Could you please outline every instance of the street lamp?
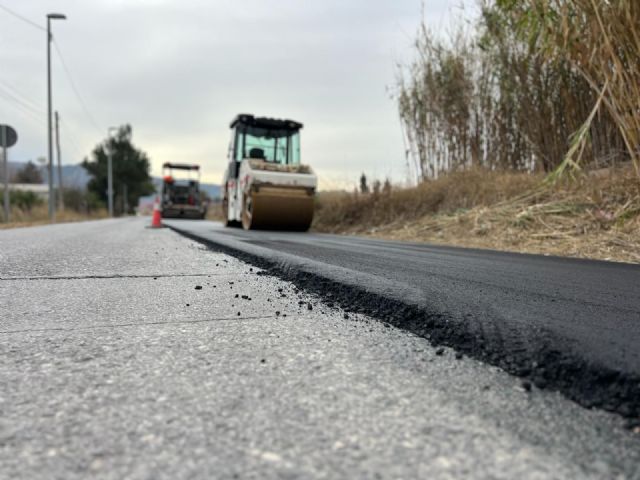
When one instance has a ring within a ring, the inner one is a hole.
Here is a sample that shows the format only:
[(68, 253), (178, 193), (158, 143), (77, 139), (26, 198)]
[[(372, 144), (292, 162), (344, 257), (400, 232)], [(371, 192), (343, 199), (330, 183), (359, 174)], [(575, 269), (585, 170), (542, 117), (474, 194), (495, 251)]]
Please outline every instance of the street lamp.
[(52, 38), (51, 31), (51, 20), (65, 20), (67, 16), (57, 13), (47, 14), (47, 81), (48, 113), (47, 117), (48, 135), (48, 166), (49, 214), (50, 221), (55, 222), (55, 203), (53, 191), (53, 162), (52, 139), (52, 98), (51, 75), (51, 42)]
[(112, 137), (112, 131), (118, 132), (120, 130), (116, 127), (110, 127), (108, 130), (107, 146), (108, 168), (108, 186), (107, 190), (108, 200), (108, 205), (109, 217), (113, 217), (114, 213), (113, 202), (113, 166), (112, 164), (113, 150), (109, 142)]

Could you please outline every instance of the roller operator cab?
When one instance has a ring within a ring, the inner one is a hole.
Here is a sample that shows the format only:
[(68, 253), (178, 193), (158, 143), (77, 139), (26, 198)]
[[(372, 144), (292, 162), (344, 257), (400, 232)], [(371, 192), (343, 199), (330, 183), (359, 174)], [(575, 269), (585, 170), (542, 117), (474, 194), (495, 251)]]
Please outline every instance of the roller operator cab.
[(307, 231), (313, 218), (315, 192), (317, 184), (317, 177), (309, 166), (300, 163), (300, 131), (304, 125), (291, 120), (283, 120), (240, 114), (231, 122), (232, 135), (229, 150), (228, 164), (223, 181), (224, 189), (222, 207), (226, 226), (241, 226), (246, 229), (275, 229)]
[(197, 165), (193, 165), (170, 163), (164, 163), (163, 168), (162, 201), (161, 208), (163, 218), (181, 218), (204, 219), (207, 211), (207, 201), (204, 195), (200, 191), (200, 167)]

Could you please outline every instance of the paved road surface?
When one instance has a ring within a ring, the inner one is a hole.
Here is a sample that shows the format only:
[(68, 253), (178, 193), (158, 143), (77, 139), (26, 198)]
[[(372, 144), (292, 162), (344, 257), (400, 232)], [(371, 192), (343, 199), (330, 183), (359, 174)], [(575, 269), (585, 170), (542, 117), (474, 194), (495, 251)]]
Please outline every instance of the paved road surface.
[(602, 407), (632, 418), (640, 416), (640, 266), (635, 265), (445, 247), (331, 235), (272, 232), (248, 232), (238, 229), (227, 229), (213, 222), (171, 221), (173, 227), (242, 255), (247, 259), (273, 267), (288, 278), (321, 294), (328, 293), (344, 307), (368, 313), (410, 331), (530, 379), (536, 386), (559, 390), (586, 406)]
[(519, 379), (468, 357), (457, 359), (451, 349), (435, 350), (424, 339), (358, 314), (350, 314), (327, 303), (230, 256), (210, 250), (167, 229), (144, 229), (149, 219), (126, 219), (0, 231), (0, 479), (315, 478), (640, 478), (640, 438), (626, 429), (622, 417), (598, 410), (586, 410), (558, 394), (534, 388), (527, 392)]

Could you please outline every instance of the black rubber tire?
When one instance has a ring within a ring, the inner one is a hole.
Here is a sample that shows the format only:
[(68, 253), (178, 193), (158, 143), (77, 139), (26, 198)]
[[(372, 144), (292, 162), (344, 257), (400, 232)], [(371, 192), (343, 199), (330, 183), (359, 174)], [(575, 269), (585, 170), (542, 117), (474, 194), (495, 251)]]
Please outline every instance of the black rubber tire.
[(240, 228), (242, 227), (242, 223), (238, 221), (225, 219), (227, 220), (224, 221), (224, 226), (228, 228)]
[(241, 217), (242, 219), (241, 223), (244, 230), (253, 230), (252, 221), (252, 215), (250, 211), (250, 203), (251, 205), (250, 196), (248, 199), (248, 195), (244, 195), (243, 200), (242, 209), (242, 213)]

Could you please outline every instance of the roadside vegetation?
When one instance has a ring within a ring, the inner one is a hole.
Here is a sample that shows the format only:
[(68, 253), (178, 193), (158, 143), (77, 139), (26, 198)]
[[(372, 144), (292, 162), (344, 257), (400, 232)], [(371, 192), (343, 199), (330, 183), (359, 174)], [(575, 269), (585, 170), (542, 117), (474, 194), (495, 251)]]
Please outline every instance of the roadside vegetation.
[[(0, 229), (23, 227), (49, 223), (48, 205), (41, 197), (30, 191), (10, 191), (10, 221), (0, 223)], [(58, 206), (56, 213), (56, 223), (69, 222), (103, 218), (107, 217), (106, 209), (96, 196), (86, 190), (71, 188), (65, 188), (64, 193), (64, 207)], [(0, 199), (4, 190), (0, 189)], [(56, 198), (60, 198), (55, 190)]]
[(480, 16), (470, 27), (463, 23), (448, 36), (435, 35), (423, 24), (415, 41), (415, 61), (399, 70), (395, 97), (405, 138), (407, 163), (416, 187), (329, 194), (320, 195), (314, 229), (321, 231), (369, 233), (386, 237), (515, 250), (633, 261), (640, 261), (639, 237), (640, 193), (640, 70), (640, 3), (630, 0), (607, 2), (596, 0), (482, 0)]
[[(53, 188), (56, 201), (56, 222), (60, 223), (103, 218), (107, 218), (107, 177), (108, 151), (112, 153), (114, 179), (114, 213), (119, 216), (133, 213), (140, 197), (153, 193), (154, 189), (150, 175), (150, 163), (147, 155), (132, 144), (132, 129), (130, 125), (124, 125), (119, 128), (116, 135), (96, 145), (90, 157), (84, 159), (82, 165), (92, 177), (86, 189), (65, 187), (62, 189), (63, 195), (60, 199), (58, 187)], [(10, 195), (10, 221), (0, 223), (0, 228), (12, 228), (49, 223), (48, 206), (45, 200), (32, 191), (11, 190)], [(41, 185), (43, 180), (40, 170), (33, 162), (29, 162), (11, 178), (12, 183)], [(0, 188), (0, 200), (3, 192)]]
[[(41, 203), (27, 211), (17, 207), (12, 207), (10, 221), (8, 222), (0, 223), (0, 229), (15, 228), (49, 224), (48, 208), (46, 204)], [(88, 212), (75, 210), (67, 207), (64, 211), (57, 210), (56, 215), (56, 223), (61, 223), (82, 221), (105, 218), (108, 216), (106, 209), (93, 210)]]
[(394, 188), (387, 192), (363, 194), (359, 192), (321, 192), (317, 199), (313, 230), (322, 232), (364, 235), (390, 239), (525, 252), (640, 263), (640, 184), (632, 167), (593, 171), (576, 179), (562, 179), (552, 185), (543, 184), (544, 175), (471, 169), (427, 180), (412, 188)]

